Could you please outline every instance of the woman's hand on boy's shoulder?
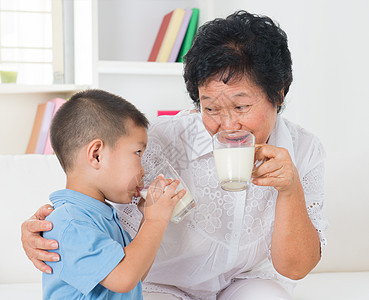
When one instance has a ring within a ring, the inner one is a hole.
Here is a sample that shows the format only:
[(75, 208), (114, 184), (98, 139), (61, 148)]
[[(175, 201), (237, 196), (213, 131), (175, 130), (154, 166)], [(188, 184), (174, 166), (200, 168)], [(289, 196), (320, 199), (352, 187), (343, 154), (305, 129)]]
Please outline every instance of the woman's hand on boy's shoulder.
[(58, 248), (58, 243), (54, 240), (49, 240), (45, 239), (41, 236), (41, 232), (51, 230), (53, 225), (51, 222), (44, 220), (53, 210), (52, 205), (46, 204), (38, 209), (34, 215), (30, 218), (22, 223), (21, 228), (21, 239), (23, 248), (25, 252), (28, 257), (32, 262), (36, 268), (43, 272), (47, 273), (51, 273), (52, 269), (43, 262), (46, 261), (58, 261), (60, 258), (58, 254), (56, 253), (45, 251), (48, 250), (54, 250)]

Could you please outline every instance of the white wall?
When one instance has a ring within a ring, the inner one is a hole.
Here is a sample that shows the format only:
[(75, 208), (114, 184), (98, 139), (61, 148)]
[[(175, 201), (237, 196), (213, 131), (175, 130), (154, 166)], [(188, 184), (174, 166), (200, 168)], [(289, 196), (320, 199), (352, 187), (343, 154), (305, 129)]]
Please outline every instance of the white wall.
[(216, 0), (216, 16), (225, 16), (239, 9), (245, 9), (252, 13), (267, 15), (278, 22), (286, 32), (289, 38), (289, 44), (292, 55), (294, 80), (287, 98), (287, 107), (283, 115), (318, 135), (324, 144), (328, 153), (351, 151), (353, 156), (358, 149), (369, 150), (369, 143), (367, 130), (369, 130), (369, 99), (367, 88), (369, 61), (369, 40), (368, 36), (369, 22), (369, 1), (361, 0), (344, 1), (324, 0), (303, 1), (283, 0), (264, 0), (252, 1), (238, 0), (228, 1)]
[(153, 76), (137, 75), (122, 75), (108, 75), (104, 74), (99, 76), (99, 88), (104, 89), (116, 94), (120, 95), (127, 100), (133, 103), (137, 108), (143, 112), (150, 121), (157, 117), (157, 110), (180, 110), (192, 107), (192, 103), (186, 91), (183, 78), (179, 75), (173, 76), (157, 75)]

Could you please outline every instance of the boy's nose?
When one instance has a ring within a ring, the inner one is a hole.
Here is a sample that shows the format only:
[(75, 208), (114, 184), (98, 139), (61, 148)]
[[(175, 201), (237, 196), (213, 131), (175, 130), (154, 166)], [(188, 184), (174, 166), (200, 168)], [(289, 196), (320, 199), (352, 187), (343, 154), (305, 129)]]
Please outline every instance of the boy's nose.
[(141, 165), (141, 177), (142, 179), (145, 175), (145, 171), (143, 167)]

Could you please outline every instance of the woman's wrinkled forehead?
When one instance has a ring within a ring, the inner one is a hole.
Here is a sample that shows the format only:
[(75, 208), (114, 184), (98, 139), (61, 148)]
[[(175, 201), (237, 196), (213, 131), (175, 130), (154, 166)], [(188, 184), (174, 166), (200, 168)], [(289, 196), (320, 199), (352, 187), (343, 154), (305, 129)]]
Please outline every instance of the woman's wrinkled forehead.
[(200, 102), (205, 102), (209, 100), (216, 100), (220, 99), (225, 100), (234, 101), (234, 99), (243, 98), (248, 98), (264, 96), (265, 94), (261, 87), (251, 81), (246, 77), (241, 78), (233, 80), (226, 83), (215, 78), (209, 80), (203, 85), (199, 87), (199, 98)]
[(211, 83), (215, 81), (216, 82), (221, 82), (228, 85), (233, 85), (242, 82), (247, 82), (249, 85), (258, 86), (250, 74), (238, 72), (236, 73), (229, 70), (226, 70), (209, 77), (199, 84), (198, 88), (207, 86)]

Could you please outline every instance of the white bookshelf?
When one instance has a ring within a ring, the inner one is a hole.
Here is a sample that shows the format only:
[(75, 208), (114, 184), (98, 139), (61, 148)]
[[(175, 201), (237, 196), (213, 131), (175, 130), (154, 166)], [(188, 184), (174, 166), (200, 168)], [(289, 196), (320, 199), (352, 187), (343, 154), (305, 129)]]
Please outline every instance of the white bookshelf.
[(98, 61), (98, 72), (101, 76), (102, 74), (133, 75), (157, 75), (182, 76), (183, 70), (183, 63), (170, 63), (150, 62), (146, 62), (116, 61)]
[(93, 73), (94, 81), (93, 85), (117, 94), (132, 102), (139, 109), (151, 120), (156, 117), (157, 110), (178, 110), (191, 107), (192, 103), (186, 91), (183, 76), (183, 63), (169, 63), (147, 62), (162, 20), (163, 16), (175, 8), (199, 8), (199, 25), (214, 18), (214, 0), (113, 0), (109, 1), (99, 0), (94, 0), (92, 14), (97, 21), (92, 23), (95, 27), (94, 38), (97, 50), (94, 54)]
[(37, 93), (41, 94), (46, 93), (44, 94), (51, 93), (72, 93), (81, 90), (86, 89), (90, 86), (86, 85), (61, 84), (41, 85), (36, 85), (16, 84), (0, 84), (0, 95), (13, 94), (25, 94), (30, 93), (34, 94)]

